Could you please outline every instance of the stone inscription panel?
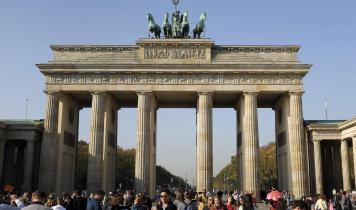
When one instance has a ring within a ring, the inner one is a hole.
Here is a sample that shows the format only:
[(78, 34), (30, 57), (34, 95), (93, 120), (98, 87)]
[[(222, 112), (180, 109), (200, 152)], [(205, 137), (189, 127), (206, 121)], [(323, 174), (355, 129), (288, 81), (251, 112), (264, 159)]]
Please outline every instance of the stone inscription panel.
[(147, 48), (145, 49), (144, 50), (144, 59), (206, 59), (206, 50), (201, 48), (151, 48)]
[(154, 64), (206, 64), (211, 63), (211, 49), (203, 46), (189, 46), (185, 47), (179, 46), (174, 47), (172, 46), (167, 47), (163, 46), (146, 46), (139, 49), (139, 57), (141, 63)]
[(46, 75), (46, 84), (55, 84), (88, 85), (92, 84), (133, 85), (240, 85), (252, 85), (250, 84), (259, 85), (302, 85), (302, 76), (298, 75), (264, 74), (257, 75), (253, 74), (215, 73), (205, 74), (183, 73), (139, 73), (110, 73), (94, 74), (90, 73), (86, 74), (74, 73), (60, 74), (55, 73)]

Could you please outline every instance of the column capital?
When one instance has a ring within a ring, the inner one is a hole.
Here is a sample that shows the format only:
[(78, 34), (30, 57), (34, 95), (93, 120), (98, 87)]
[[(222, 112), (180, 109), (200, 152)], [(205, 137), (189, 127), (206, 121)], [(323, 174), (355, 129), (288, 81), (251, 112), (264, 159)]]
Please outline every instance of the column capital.
[(213, 95), (213, 91), (198, 91), (197, 94), (200, 95), (207, 95), (212, 96)]
[(305, 92), (306, 91), (289, 91), (289, 95), (298, 95), (302, 96)]
[(47, 95), (55, 96), (59, 97), (64, 95), (63, 92), (57, 91), (50, 91), (44, 90), (43, 92)]
[(243, 91), (243, 95), (252, 95), (257, 96), (259, 93), (259, 91)]
[(108, 94), (107, 91), (91, 91), (90, 94), (93, 95), (107, 95)]
[(151, 91), (137, 91), (137, 93), (136, 91), (137, 95), (151, 95), (154, 93)]

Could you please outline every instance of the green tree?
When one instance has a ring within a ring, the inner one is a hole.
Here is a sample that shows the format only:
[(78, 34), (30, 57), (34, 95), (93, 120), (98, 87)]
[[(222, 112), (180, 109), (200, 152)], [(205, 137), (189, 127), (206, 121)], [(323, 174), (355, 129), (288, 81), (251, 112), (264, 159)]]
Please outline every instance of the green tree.
[[(260, 148), (259, 158), (260, 164), (261, 189), (266, 189), (272, 186), (277, 186), (277, 178), (276, 155), (276, 147), (274, 142)], [(216, 189), (228, 190), (230, 191), (238, 188), (237, 185), (237, 169), (236, 156), (232, 156), (230, 163), (223, 168), (217, 175), (214, 179), (213, 186)]]
[[(118, 189), (121, 183), (122, 189), (134, 189), (135, 163), (135, 149), (124, 149), (120, 147), (117, 147), (117, 151), (116, 166), (116, 175), (115, 179), (117, 187)], [(77, 154), (77, 158), (75, 176), (75, 189), (87, 189), (87, 181), (88, 159), (88, 154), (89, 144), (81, 139), (78, 143)], [(185, 181), (180, 177), (174, 175), (167, 170), (161, 166), (156, 166), (156, 175), (157, 185), (171, 185), (171, 187), (177, 187), (186, 186)], [(171, 182), (171, 177), (172, 179), (173, 182)]]

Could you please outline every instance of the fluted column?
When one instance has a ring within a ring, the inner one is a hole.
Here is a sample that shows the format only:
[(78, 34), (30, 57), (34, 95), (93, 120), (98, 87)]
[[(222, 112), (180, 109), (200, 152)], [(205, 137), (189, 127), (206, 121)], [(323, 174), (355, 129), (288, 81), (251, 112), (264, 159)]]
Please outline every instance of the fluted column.
[(41, 144), (40, 164), (39, 173), (39, 179), (38, 186), (39, 190), (45, 191), (47, 192), (51, 192), (55, 191), (56, 176), (58, 145), (58, 118), (59, 100), (60, 94), (53, 92), (47, 92), (47, 100), (45, 117), (44, 124), (43, 138)]
[(25, 168), (24, 171), (24, 178), (23, 191), (31, 191), (33, 169), (34, 148), (34, 142), (32, 141), (27, 141), (26, 150)]
[(5, 139), (3, 139), (0, 135), (0, 187), (2, 184), (2, 177), (4, 164), (5, 152)]
[(290, 156), (291, 160), (290, 165), (291, 163), (292, 185), (293, 193), (298, 199), (303, 195), (308, 195), (307, 188), (307, 181), (306, 164), (304, 144), (303, 137), (304, 139), (303, 128), (303, 124), (302, 101), (302, 92), (290, 92), (290, 113), (289, 117), (290, 117), (289, 121), (290, 125), (289, 126)]
[(246, 92), (243, 96), (243, 109), (242, 113), (243, 117), (242, 124), (243, 122), (242, 134), (244, 143), (243, 144), (243, 154), (244, 176), (244, 190), (248, 192), (254, 192), (257, 197), (259, 197), (260, 188), (259, 167), (259, 150), (258, 127), (257, 102), (257, 92)]
[(350, 172), (348, 156), (348, 144), (346, 139), (342, 139), (341, 142), (341, 151), (340, 149), (341, 155), (342, 170), (343, 184), (343, 190), (351, 190)]
[(150, 148), (149, 146), (151, 126), (150, 125), (150, 113), (152, 96), (152, 92), (139, 92), (138, 95), (137, 121), (137, 130), (136, 134), (137, 136), (136, 141), (135, 176), (135, 187), (137, 192), (149, 191), (149, 175), (150, 171), (149, 169), (150, 165), (149, 152)]
[(150, 171), (149, 178), (150, 176), (149, 187), (149, 194), (150, 198), (154, 198), (156, 191), (156, 140), (157, 120), (157, 102), (156, 100), (153, 96), (151, 101), (150, 120), (151, 125), (150, 138), (150, 143), (149, 141), (150, 147), (150, 156), (149, 154), (150, 160)]
[(212, 128), (212, 104), (213, 106), (212, 93), (210, 92), (198, 93), (197, 114), (197, 191), (200, 192), (204, 190), (204, 189), (211, 192), (212, 188), (213, 180), (213, 161)]
[[(352, 139), (353, 149), (353, 153), (354, 167), (354, 172), (356, 178), (356, 175), (356, 136), (353, 136)], [(355, 177), (355, 189), (356, 187), (356, 179)]]
[(104, 134), (103, 136), (104, 128), (104, 120), (105, 98), (105, 93), (101, 92), (92, 93), (92, 102), (91, 119), (90, 140), (89, 145), (88, 164), (87, 185), (88, 193), (98, 190), (102, 189), (103, 171), (103, 150)]
[(315, 174), (316, 194), (324, 194), (323, 183), (323, 176), (322, 167), (321, 154), (321, 150), (320, 141), (313, 140), (314, 150), (314, 156)]

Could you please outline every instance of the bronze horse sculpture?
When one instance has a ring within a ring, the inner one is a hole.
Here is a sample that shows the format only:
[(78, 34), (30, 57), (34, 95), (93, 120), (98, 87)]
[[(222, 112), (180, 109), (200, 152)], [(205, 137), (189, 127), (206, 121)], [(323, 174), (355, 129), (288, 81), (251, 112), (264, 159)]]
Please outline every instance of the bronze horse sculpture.
[(150, 34), (151, 33), (153, 33), (155, 38), (160, 38), (161, 30), (160, 26), (157, 24), (156, 24), (152, 15), (152, 14), (149, 13), (147, 17), (148, 21), (148, 26)]
[(196, 38), (201, 38), (201, 33), (204, 32), (205, 27), (206, 13), (204, 12), (200, 17), (199, 21), (196, 25), (192, 32), (193, 32), (193, 37)]

